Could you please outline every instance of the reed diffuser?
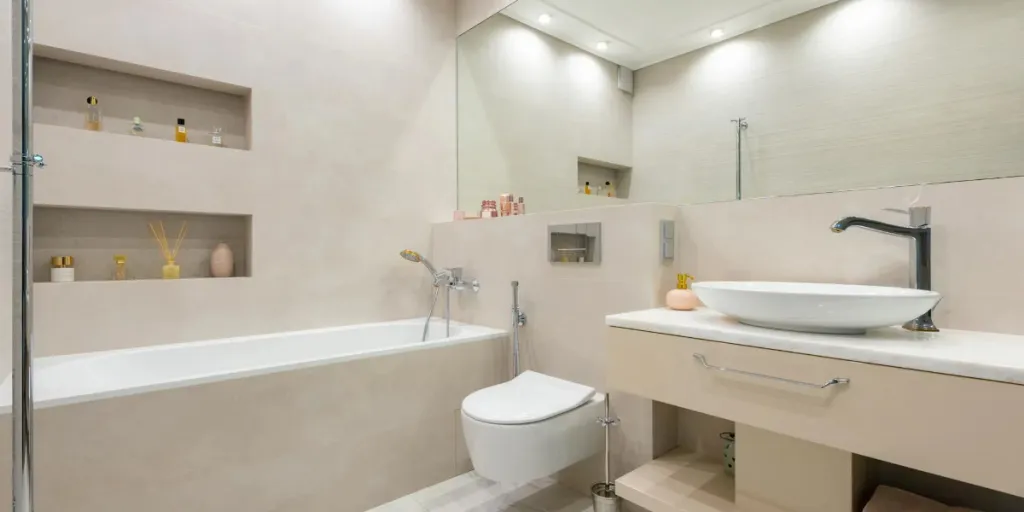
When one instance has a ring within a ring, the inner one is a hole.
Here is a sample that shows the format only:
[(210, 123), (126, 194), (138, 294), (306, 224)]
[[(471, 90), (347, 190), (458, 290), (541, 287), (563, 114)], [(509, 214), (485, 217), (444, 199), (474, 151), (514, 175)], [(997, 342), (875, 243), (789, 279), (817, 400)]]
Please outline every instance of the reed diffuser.
[(176, 241), (173, 251), (170, 248), (164, 226), (163, 221), (158, 222), (159, 229), (154, 227), (153, 223), (149, 223), (149, 227), (160, 248), (165, 260), (165, 264), (162, 269), (162, 273), (163, 279), (180, 279), (180, 266), (176, 264), (175, 260), (187, 231), (187, 221), (183, 222)]

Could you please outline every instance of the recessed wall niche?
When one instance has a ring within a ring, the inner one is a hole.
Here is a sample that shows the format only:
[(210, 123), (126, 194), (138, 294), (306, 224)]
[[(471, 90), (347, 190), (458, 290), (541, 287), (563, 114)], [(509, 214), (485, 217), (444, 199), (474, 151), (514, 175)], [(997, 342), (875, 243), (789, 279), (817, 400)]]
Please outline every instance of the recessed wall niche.
[(39, 47), (34, 62), (33, 113), (35, 123), (86, 129), (87, 98), (96, 96), (102, 116), (99, 132), (132, 135), (133, 118), (139, 116), (143, 130), (141, 137), (174, 141), (177, 119), (182, 118), (188, 131), (189, 143), (213, 146), (213, 131), (220, 127), (223, 147), (244, 150), (250, 149), (250, 106), (251, 90), (244, 87), (47, 47)]
[[(578, 191), (585, 194), (585, 189), (588, 185), (591, 190), (590, 195), (627, 199), (629, 196), (631, 171), (631, 167), (580, 157), (577, 161), (577, 171)], [(609, 195), (609, 185), (612, 189)]]
[(36, 206), (34, 210), (33, 241), (33, 282), (49, 282), (52, 256), (73, 256), (76, 281), (112, 281), (115, 255), (126, 255), (128, 280), (162, 279), (163, 257), (147, 223), (163, 221), (169, 242), (172, 246), (183, 222), (188, 221), (187, 232), (176, 259), (182, 278), (210, 278), (210, 254), (218, 243), (224, 242), (231, 248), (234, 258), (234, 277), (251, 277), (250, 265), (251, 216), (127, 210), (110, 210), (41, 206)]

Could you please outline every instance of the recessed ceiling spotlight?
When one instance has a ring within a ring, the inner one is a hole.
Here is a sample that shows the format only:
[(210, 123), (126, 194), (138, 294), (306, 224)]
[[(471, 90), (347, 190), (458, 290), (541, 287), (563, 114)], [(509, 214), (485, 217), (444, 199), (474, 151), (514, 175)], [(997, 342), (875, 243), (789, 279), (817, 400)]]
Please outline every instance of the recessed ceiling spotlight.
[(539, 16), (538, 21), (540, 24), (545, 25), (549, 24), (552, 20), (552, 18), (550, 14), (544, 13)]
[(714, 28), (716, 29), (711, 30), (710, 34), (712, 38), (718, 39), (723, 37), (725, 33), (723, 29), (719, 28)]
[(599, 51), (605, 51), (609, 48), (609, 43), (605, 41), (601, 41), (596, 44), (596, 49)]

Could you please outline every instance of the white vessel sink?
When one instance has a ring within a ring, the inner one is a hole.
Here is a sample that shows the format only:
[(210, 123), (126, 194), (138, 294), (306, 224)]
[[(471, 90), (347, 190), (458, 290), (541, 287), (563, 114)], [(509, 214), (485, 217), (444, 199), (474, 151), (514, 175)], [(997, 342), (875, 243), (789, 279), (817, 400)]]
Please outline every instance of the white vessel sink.
[(700, 282), (692, 285), (695, 293), (707, 307), (734, 318), (745, 324), (784, 330), (836, 334), (860, 334), (869, 329), (900, 325), (919, 316), (933, 308), (942, 297), (938, 292), (912, 289), (853, 285), (771, 282)]

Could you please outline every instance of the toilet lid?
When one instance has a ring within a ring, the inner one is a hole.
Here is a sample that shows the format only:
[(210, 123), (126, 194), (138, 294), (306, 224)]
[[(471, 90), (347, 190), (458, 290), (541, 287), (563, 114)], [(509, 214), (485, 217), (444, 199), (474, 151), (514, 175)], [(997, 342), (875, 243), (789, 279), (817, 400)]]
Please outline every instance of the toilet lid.
[(541, 421), (558, 415), (578, 407), (592, 398), (596, 392), (594, 388), (531, 371), (527, 371), (507, 382), (476, 391), (465, 398), (461, 407), (465, 414), (479, 421), (497, 424), (523, 424)]

